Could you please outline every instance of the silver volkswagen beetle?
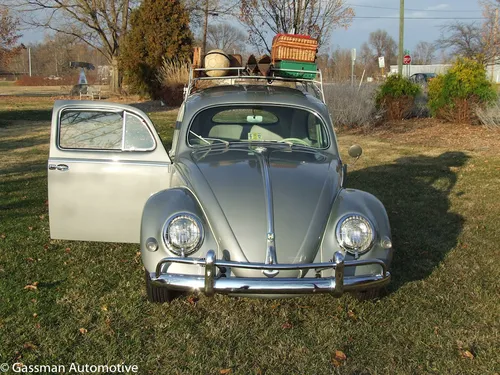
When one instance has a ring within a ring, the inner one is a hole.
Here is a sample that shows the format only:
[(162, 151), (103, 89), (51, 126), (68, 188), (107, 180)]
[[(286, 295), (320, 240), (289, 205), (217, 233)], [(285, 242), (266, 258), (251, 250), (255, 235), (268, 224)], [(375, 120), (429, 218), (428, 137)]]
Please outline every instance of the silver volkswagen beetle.
[[(381, 202), (366, 192), (345, 188), (346, 168), (341, 160), (332, 123), (324, 101), (302, 90), (267, 84), (234, 84), (213, 87), (188, 95), (179, 112), (171, 150), (166, 151), (149, 118), (137, 108), (113, 103), (81, 101), (57, 101), (54, 106), (48, 167), (50, 226), (52, 238), (64, 239), (140, 243), (148, 298), (155, 302), (166, 302), (182, 292), (199, 291), (211, 296), (216, 293), (254, 297), (282, 297), (324, 293), (339, 296), (346, 292), (372, 296), (390, 281), (389, 268), (392, 256), (391, 232), (387, 215)], [(351, 156), (359, 157), (361, 150), (356, 146), (350, 150)]]

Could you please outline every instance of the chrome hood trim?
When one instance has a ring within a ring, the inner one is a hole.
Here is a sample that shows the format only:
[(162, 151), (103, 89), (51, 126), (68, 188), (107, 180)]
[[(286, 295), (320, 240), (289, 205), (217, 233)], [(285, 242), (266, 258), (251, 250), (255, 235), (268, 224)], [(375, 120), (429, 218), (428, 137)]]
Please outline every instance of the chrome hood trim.
[[(255, 147), (255, 154), (258, 158), (261, 166), (263, 182), (265, 194), (267, 225), (267, 247), (266, 251), (265, 264), (276, 264), (278, 263), (275, 245), (274, 216), (273, 197), (269, 167), (269, 155), (265, 147)], [(262, 273), (268, 277), (273, 277), (275, 276), (280, 272), (277, 270), (263, 270)]]
[[(339, 171), (341, 167), (340, 161), (329, 154), (318, 151), (299, 148), (291, 150), (282, 146), (266, 145), (266, 153), (261, 155), (248, 147), (213, 148), (195, 151), (188, 157), (179, 158), (177, 166), (187, 184), (203, 204), (207, 217), (213, 228), (223, 254), (217, 256), (240, 262), (261, 262), (264, 258), (269, 264), (278, 260), (285, 263), (302, 263), (311, 262), (315, 259), (335, 197), (340, 189)], [(298, 271), (281, 271), (279, 277), (297, 277)], [(254, 270), (241, 270), (242, 276), (255, 275)], [(266, 168), (268, 172), (269, 183), (266, 188)], [(262, 163), (260, 158), (265, 158), (266, 163)], [(276, 251), (273, 257), (271, 246)], [(270, 198), (266, 204), (266, 196)], [(275, 233), (272, 237), (267, 233)]]

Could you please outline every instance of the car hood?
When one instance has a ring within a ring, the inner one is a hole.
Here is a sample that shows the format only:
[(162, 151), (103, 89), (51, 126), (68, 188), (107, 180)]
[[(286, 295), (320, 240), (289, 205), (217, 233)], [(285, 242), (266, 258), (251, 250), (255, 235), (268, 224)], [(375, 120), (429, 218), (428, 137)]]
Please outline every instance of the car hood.
[(264, 157), (268, 164), (273, 203), (272, 214), (274, 221), (276, 253), (278, 263), (297, 263), (312, 262), (317, 254), (322, 236), (335, 198), (340, 188), (340, 164), (339, 159), (323, 152), (304, 149), (292, 150), (281, 147), (266, 147), (266, 151), (259, 155), (251, 149), (247, 147), (236, 149), (232, 148), (200, 151), (193, 152), (189, 158), (181, 158), (179, 163), (185, 179), (201, 203), (222, 249), (227, 257), (239, 261), (264, 262), (266, 258), (268, 222), (266, 204), (266, 183), (263, 177), (263, 169), (258, 157)]

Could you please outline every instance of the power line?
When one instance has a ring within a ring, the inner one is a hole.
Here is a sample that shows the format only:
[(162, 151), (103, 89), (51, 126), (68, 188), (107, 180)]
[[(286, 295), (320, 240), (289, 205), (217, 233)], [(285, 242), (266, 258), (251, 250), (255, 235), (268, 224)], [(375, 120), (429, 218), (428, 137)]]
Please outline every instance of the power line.
[[(444, 12), (448, 13), (452, 12), (455, 13), (455, 12), (459, 13), (464, 12), (462, 13), (480, 12), (480, 10), (455, 10), (433, 9), (435, 10), (429, 9), (420, 9), (408, 8), (404, 8), (406, 12), (407, 11), (411, 11), (432, 12)], [(399, 11), (399, 8), (390, 7), (378, 6), (367, 5), (349, 4), (351, 6), (356, 7), (367, 8), (380, 9), (391, 10), (395, 10)]]
[[(405, 17), (406, 20), (484, 20), (488, 19), (484, 17), (424, 17), (426, 16), (419, 17), (417, 16), (413, 17)], [(352, 18), (357, 19), (399, 19), (399, 16), (358, 16), (356, 15)], [(226, 12), (220, 12), (219, 10), (218, 14), (228, 15), (237, 17), (238, 14), (230, 11)], [(320, 19), (326, 18), (325, 15), (320, 15), (315, 18)], [(251, 14), (257, 15), (261, 14), (255, 11)]]
[[(405, 20), (484, 20), (488, 18), (482, 17), (405, 17)], [(395, 16), (354, 16), (354, 19), (399, 19), (399, 17)]]

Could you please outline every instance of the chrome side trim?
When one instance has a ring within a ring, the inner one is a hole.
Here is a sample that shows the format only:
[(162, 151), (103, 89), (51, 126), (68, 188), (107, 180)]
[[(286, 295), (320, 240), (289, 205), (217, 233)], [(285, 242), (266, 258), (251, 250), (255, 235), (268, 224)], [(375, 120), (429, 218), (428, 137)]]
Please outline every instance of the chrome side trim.
[[(325, 263), (289, 264), (243, 263), (216, 259), (215, 251), (211, 250), (206, 254), (206, 258), (164, 258), (157, 264), (156, 271), (150, 274), (151, 280), (155, 285), (181, 291), (202, 291), (209, 297), (216, 293), (229, 294), (292, 294), (303, 294), (330, 293), (335, 296), (339, 296), (348, 291), (365, 290), (370, 288), (381, 287), (389, 283), (391, 276), (385, 263), (378, 259), (351, 261), (345, 261), (342, 252), (336, 252), (333, 261)], [(218, 276), (216, 270), (227, 267), (263, 270), (302, 270), (315, 269), (317, 273), (321, 270), (335, 269), (335, 277), (315, 278), (256, 278), (222, 277)], [(172, 263), (198, 265), (205, 268), (205, 276), (178, 274), (163, 272)], [(373, 275), (344, 276), (344, 267), (355, 267), (373, 264), (381, 266), (381, 273)]]
[(128, 165), (130, 164), (139, 165), (163, 167), (170, 167), (174, 164), (170, 162), (161, 162), (138, 160), (104, 159), (74, 158), (60, 157), (51, 157), (49, 161), (58, 162), (78, 163), (93, 164), (91, 163), (97, 164), (112, 163)]

